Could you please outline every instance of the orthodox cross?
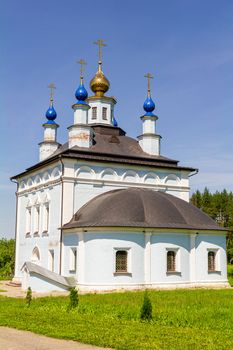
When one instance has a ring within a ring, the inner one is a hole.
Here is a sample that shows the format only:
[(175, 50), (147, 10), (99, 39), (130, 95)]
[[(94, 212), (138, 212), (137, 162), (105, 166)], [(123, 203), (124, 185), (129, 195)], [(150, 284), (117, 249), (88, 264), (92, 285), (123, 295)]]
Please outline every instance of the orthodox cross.
[(81, 80), (83, 78), (84, 66), (87, 64), (85, 60), (84, 59), (80, 59), (80, 60), (76, 62), (79, 64), (80, 64), (80, 74)]
[(50, 90), (50, 102), (52, 106), (53, 101), (54, 91), (56, 88), (55, 84), (54, 83), (50, 83), (48, 86), (48, 87)]
[(150, 79), (151, 79), (155, 78), (149, 73), (148, 73), (145, 75), (143, 76), (148, 79), (148, 97), (150, 97)]
[(102, 51), (102, 47), (107, 46), (106, 43), (105, 45), (102, 39), (99, 39), (95, 42), (93, 43), (99, 46), (99, 62), (102, 63), (103, 54)]

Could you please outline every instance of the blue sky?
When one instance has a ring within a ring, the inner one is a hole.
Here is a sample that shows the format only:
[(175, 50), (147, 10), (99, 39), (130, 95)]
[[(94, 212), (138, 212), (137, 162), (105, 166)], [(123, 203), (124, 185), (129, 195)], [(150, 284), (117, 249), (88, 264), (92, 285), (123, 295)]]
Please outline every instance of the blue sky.
[(83, 57), (88, 63), (85, 74), (85, 84), (87, 88), (97, 68), (97, 48), (92, 42), (102, 37), (108, 45), (104, 50), (104, 71), (111, 83), (110, 95), (114, 95), (118, 101), (115, 114), (119, 124), (131, 136), (135, 137), (141, 133), (141, 123), (142, 105), (146, 96), (146, 81), (143, 75), (149, 71), (155, 75), (151, 88), (158, 116), (157, 131), (162, 137), (162, 154), (169, 157), (180, 160), (180, 164), (199, 168), (199, 174), (191, 178), (191, 190), (202, 189), (206, 186), (212, 191), (224, 189), (233, 190), (233, 135), (233, 2), (229, 0), (142, 0), (119, 0), (85, 1), (71, 0), (42, 0), (38, 1), (24, 0), (0, 0), (0, 39), (1, 45), (0, 90), (1, 133), (0, 142), (1, 156), (0, 179), (0, 236), (13, 236), (15, 219), (15, 192), (16, 186), (9, 181), (9, 177), (38, 162), (38, 143), (42, 141), (43, 131), (41, 125), (45, 120), (44, 114), (49, 104), (49, 92), (46, 86), (51, 82), (56, 83), (55, 105), (58, 115), (57, 121), (60, 125), (58, 136), (60, 143), (67, 141), (67, 127), (72, 124), (73, 116), (71, 105), (75, 102), (74, 93), (79, 81), (79, 68), (75, 61)]

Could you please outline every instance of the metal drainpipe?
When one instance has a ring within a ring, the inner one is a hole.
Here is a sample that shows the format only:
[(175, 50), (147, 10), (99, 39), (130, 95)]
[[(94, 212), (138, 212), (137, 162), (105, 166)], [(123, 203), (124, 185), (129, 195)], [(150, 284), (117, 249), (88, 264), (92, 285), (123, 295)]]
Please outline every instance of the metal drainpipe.
[(63, 196), (64, 185), (63, 181), (64, 171), (64, 164), (61, 157), (60, 156), (60, 161), (62, 166), (62, 170), (61, 181), (62, 186), (61, 201), (61, 223), (60, 228), (61, 226), (60, 233), (60, 256), (59, 269), (59, 273), (61, 276), (62, 262), (62, 248), (63, 232), (62, 228), (63, 224), (63, 202), (64, 194)]
[(15, 241), (14, 245), (15, 253), (15, 258), (14, 271), (14, 275), (15, 277), (16, 267), (16, 248), (17, 232), (17, 227), (18, 211), (18, 196), (17, 196), (19, 185), (18, 181), (15, 180), (11, 178), (10, 180), (15, 183), (17, 184), (17, 189), (15, 193), (16, 197), (16, 211), (15, 226)]
[(187, 176), (190, 177), (196, 175), (199, 171), (197, 168), (194, 172)]

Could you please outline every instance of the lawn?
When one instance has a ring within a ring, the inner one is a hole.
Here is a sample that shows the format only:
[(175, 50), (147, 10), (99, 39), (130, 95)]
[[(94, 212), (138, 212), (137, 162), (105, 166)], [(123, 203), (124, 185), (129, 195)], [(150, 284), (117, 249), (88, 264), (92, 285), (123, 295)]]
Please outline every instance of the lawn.
[(153, 320), (149, 322), (141, 322), (139, 317), (143, 296), (143, 292), (81, 295), (78, 308), (67, 313), (67, 306), (69, 301), (68, 297), (50, 297), (33, 299), (30, 308), (26, 305), (25, 300), (0, 297), (0, 325), (24, 329), (53, 337), (77, 340), (81, 342), (119, 349), (130, 350), (145, 349), (174, 350), (233, 349), (233, 290), (202, 290), (153, 291), (148, 292), (153, 305)]

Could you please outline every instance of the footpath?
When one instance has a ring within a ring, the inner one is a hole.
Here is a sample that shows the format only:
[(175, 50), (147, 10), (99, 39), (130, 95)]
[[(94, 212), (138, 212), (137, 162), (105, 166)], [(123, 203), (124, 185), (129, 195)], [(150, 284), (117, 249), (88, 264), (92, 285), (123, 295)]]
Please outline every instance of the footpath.
[(14, 329), (6, 327), (0, 327), (0, 349), (3, 350), (99, 350), (110, 350), (110, 349), (98, 347), (95, 346), (82, 344), (74, 341), (66, 340), (62, 340), (51, 338), (44, 336), (35, 334), (31, 332)]

